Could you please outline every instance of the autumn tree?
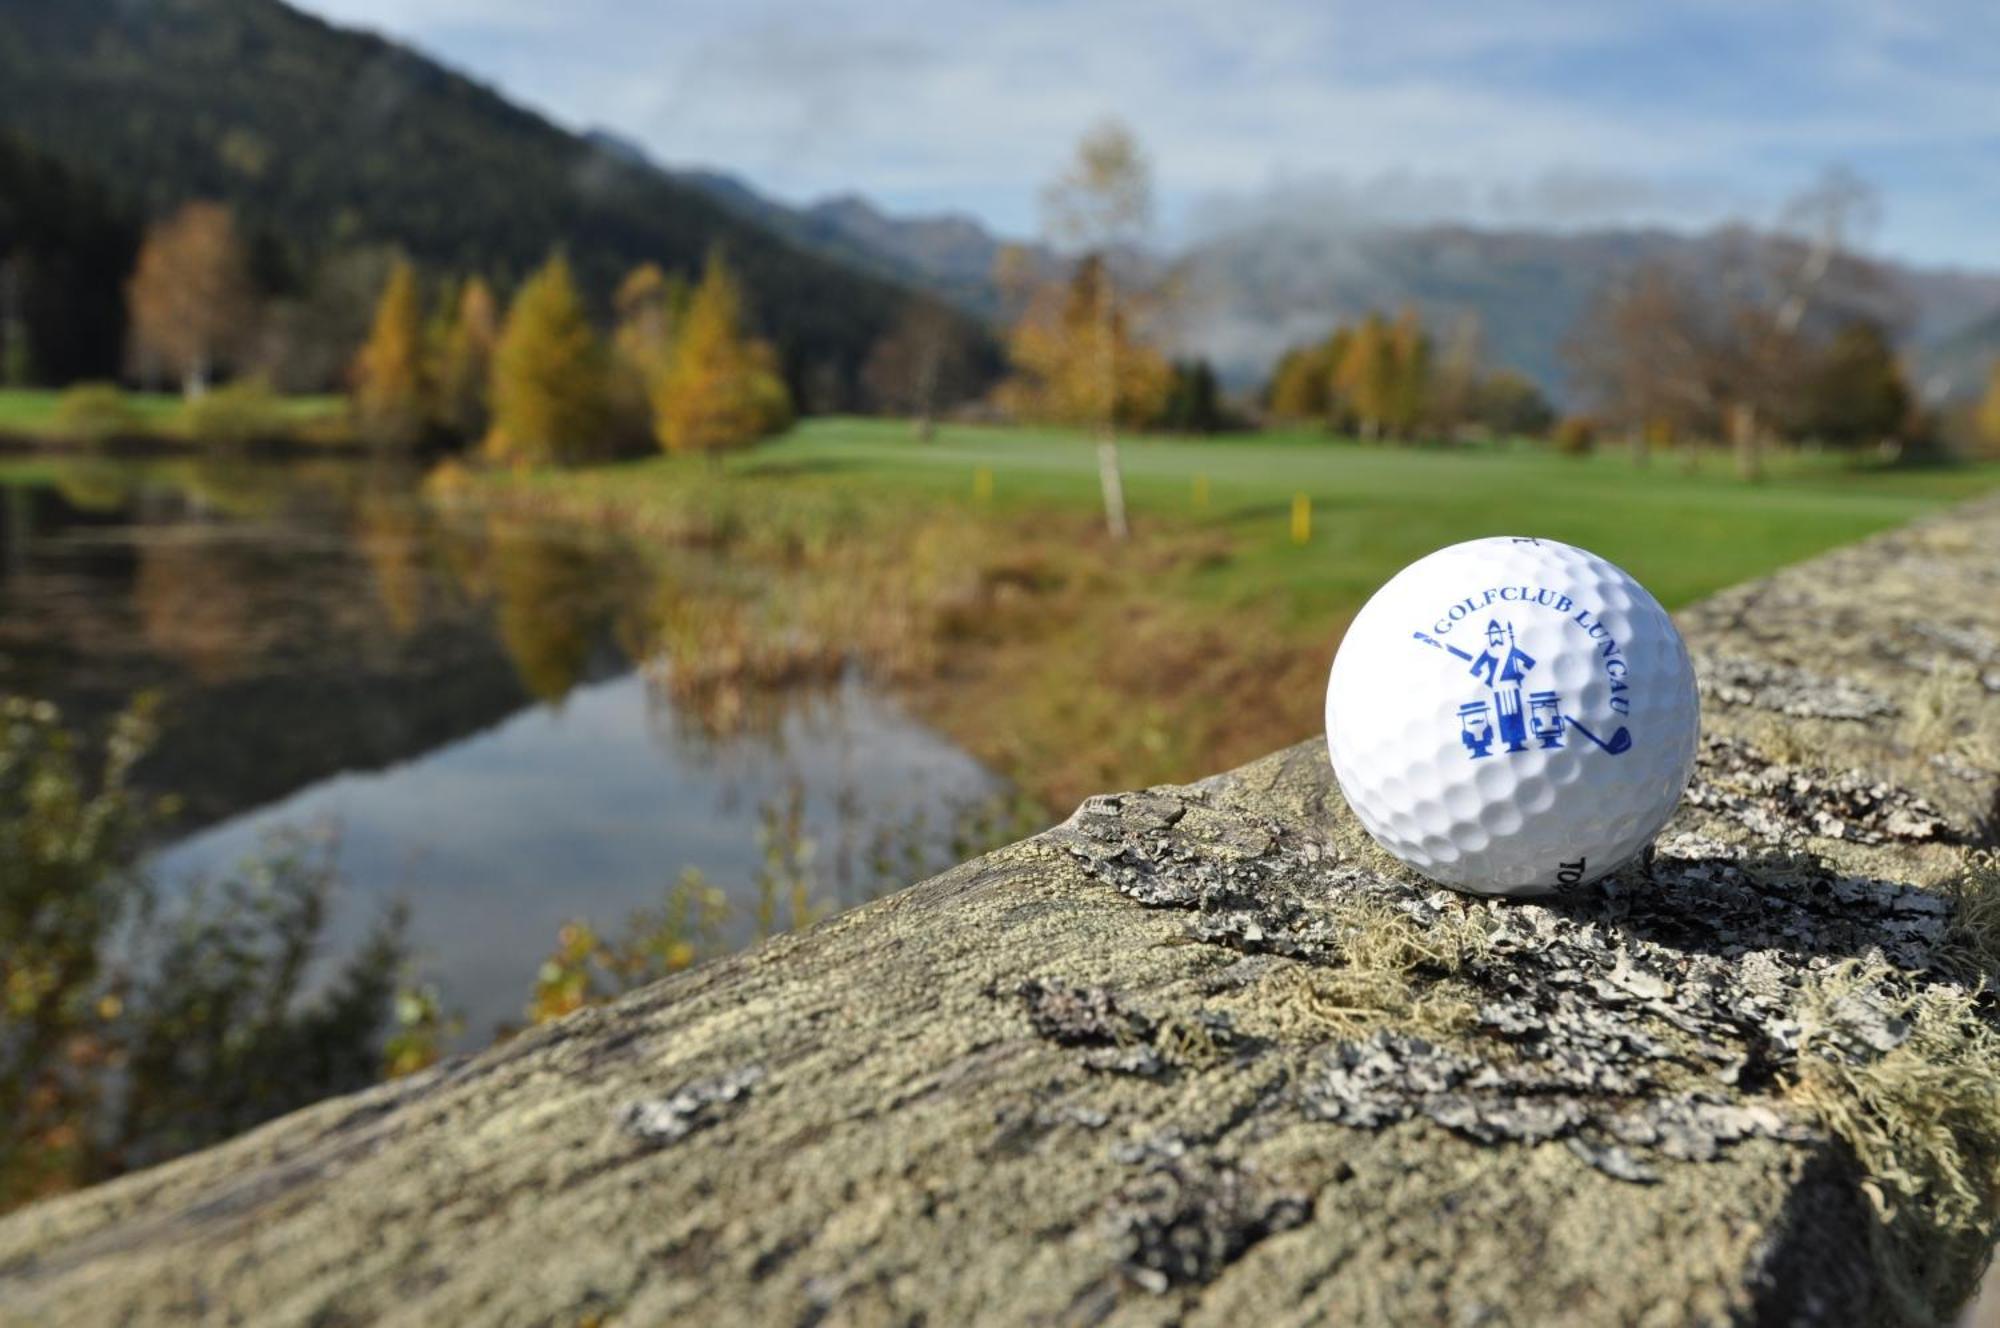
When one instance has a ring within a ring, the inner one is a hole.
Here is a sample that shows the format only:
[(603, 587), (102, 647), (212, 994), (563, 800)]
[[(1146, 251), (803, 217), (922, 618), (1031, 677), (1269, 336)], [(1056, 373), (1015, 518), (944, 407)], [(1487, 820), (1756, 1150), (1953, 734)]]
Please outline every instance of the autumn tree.
[(621, 437), (629, 434), (643, 441), (652, 437), (653, 394), (670, 363), (675, 331), (687, 311), (689, 292), (684, 278), (669, 275), (655, 263), (645, 263), (626, 274), (613, 297), (615, 324), (612, 340), (612, 407)]
[(602, 455), (606, 410), (606, 364), (600, 340), (587, 318), (567, 260), (557, 252), (519, 290), (511, 303), (494, 356), (491, 392), (492, 418), (484, 449), (493, 459), (534, 464), (577, 462)]
[(931, 441), (936, 415), (945, 403), (962, 395), (971, 371), (971, 353), (957, 319), (937, 301), (921, 297), (910, 300), (897, 324), (874, 347), (863, 369), (863, 384), (878, 407), (913, 419), (920, 441)]
[(1465, 311), (1454, 321), (1440, 353), (1428, 390), (1425, 411), (1428, 423), (1446, 435), (1472, 420), (1477, 413), (1482, 376), (1483, 332), (1481, 320), (1477, 312)]
[(372, 329), (356, 360), (353, 404), (358, 421), (367, 436), (382, 443), (406, 447), (419, 441), (430, 418), (430, 395), (425, 354), (422, 304), (414, 267), (400, 258), (392, 269), (377, 306)]
[(154, 365), (179, 378), (189, 400), (201, 396), (215, 372), (245, 343), (255, 308), (255, 296), (244, 248), (228, 208), (213, 202), (193, 202), (148, 230), (127, 290), (133, 345), (143, 364)]
[[(1117, 429), (1143, 427), (1159, 417), (1171, 382), (1171, 369), (1162, 355), (1133, 336), (1124, 312), (1116, 309), (1108, 322), (1101, 317), (1106, 301), (1101, 290), (1109, 278), (1103, 261), (1093, 254), (1080, 261), (1067, 284), (1046, 285), (1036, 291), (1010, 332), (1007, 354), (1017, 373), (1000, 392), (1003, 405), (1020, 417), (1096, 429), (1102, 442), (1115, 438)], [(1109, 455), (1099, 447), (1100, 475), (1108, 513), (1118, 513), (1112, 528), (1125, 529), (1115, 445)], [(1108, 364), (1112, 377), (1103, 377)]]
[(1129, 343), (1132, 311), (1126, 304), (1114, 263), (1142, 242), (1152, 219), (1151, 169), (1131, 131), (1112, 120), (1085, 134), (1070, 165), (1044, 192), (1046, 231), (1060, 246), (1081, 252), (1096, 271), (1085, 289), (1094, 303), (1090, 312), (1097, 329), (1087, 345), (1095, 380), (1093, 424), (1098, 437), (1099, 473), (1108, 529), (1115, 540), (1126, 537), (1128, 529), (1117, 445), (1123, 375), (1118, 354)]
[(1805, 397), (1815, 386), (1816, 365), (1848, 326), (1864, 321), (1887, 327), (1899, 317), (1896, 298), (1880, 267), (1859, 252), (1855, 241), (1876, 211), (1872, 191), (1852, 175), (1836, 168), (1789, 201), (1772, 232), (1726, 231), (1715, 243), (1718, 255), (1708, 272), (1692, 273), (1655, 264), (1642, 267), (1598, 296), (1570, 342), (1571, 361), (1586, 395), (1634, 440), (1635, 456), (1643, 456), (1647, 438), (1663, 434), (1723, 436), (1730, 442), (1746, 479), (1759, 476), (1766, 440), (1807, 429)]
[(1416, 311), (1406, 307), (1389, 327), (1386, 338), (1387, 356), (1386, 425), (1391, 435), (1405, 440), (1415, 436), (1425, 416), (1430, 390), (1432, 353), (1431, 342)]
[(770, 345), (745, 335), (741, 295), (735, 276), (719, 253), (712, 253), (672, 342), (672, 349), (652, 391), (654, 431), (660, 446), (672, 453), (703, 453), (713, 456), (783, 429), (791, 420), (791, 401)]
[(1334, 385), (1354, 415), (1359, 431), (1364, 438), (1377, 439), (1387, 430), (1395, 409), (1396, 377), (1390, 326), (1380, 314), (1371, 313), (1355, 328), (1336, 367)]
[(440, 426), (454, 439), (474, 439), (482, 436), (489, 424), (489, 397), (493, 362), (499, 335), (498, 306), (490, 286), (477, 275), (464, 283), (447, 309), (446, 324), (437, 349), (435, 375), (436, 413)]
[(1346, 350), (1346, 330), (1342, 329), (1324, 341), (1291, 348), (1284, 353), (1275, 367), (1264, 394), (1264, 406), (1274, 419), (1291, 423), (1328, 419), (1334, 398), (1334, 379), (1337, 367)]
[(1711, 435), (1722, 426), (1732, 389), (1728, 327), (1710, 303), (1697, 294), (1685, 276), (1653, 262), (1599, 292), (1565, 347), (1577, 386), (1601, 419), (1615, 424), (1642, 449), (1648, 434), (1659, 431), (1691, 437)]
[(1973, 422), (1976, 436), (1985, 454), (2000, 456), (2000, 358), (1996, 358), (1989, 373), (1988, 385), (1976, 409)]

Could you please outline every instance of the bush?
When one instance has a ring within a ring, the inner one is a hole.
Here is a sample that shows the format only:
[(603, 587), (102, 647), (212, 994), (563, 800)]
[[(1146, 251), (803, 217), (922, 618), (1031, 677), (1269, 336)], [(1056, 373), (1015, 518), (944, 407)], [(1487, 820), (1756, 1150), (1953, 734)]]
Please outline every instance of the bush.
[(211, 391), (187, 404), (181, 416), (186, 433), (197, 442), (226, 446), (241, 446), (256, 442), (282, 440), (290, 435), (291, 427), (282, 399), (260, 380), (242, 380)]
[(95, 445), (140, 432), (141, 422), (121, 389), (112, 383), (94, 382), (73, 386), (62, 393), (55, 406), (52, 429), (54, 436), (64, 440)]
[(1593, 421), (1585, 417), (1569, 416), (1559, 422), (1552, 436), (1553, 447), (1559, 454), (1579, 457), (1587, 455), (1594, 449), (1596, 438), (1596, 429)]
[(391, 912), (356, 950), (315, 980), (310, 964), (321, 944), (334, 877), (330, 853), (282, 839), (218, 884), (190, 889), (169, 906), (138, 863), (139, 851), (167, 808), (134, 792), (128, 777), (155, 735), (149, 705), (137, 705), (112, 725), (99, 763), (85, 761), (85, 745), (48, 703), (0, 696), (0, 1210), (210, 1143), (323, 1096), (365, 1086), (389, 1067), (406, 1071), (436, 1054), (435, 1001), (398, 1001), (396, 987), (406, 963), (402, 915)]

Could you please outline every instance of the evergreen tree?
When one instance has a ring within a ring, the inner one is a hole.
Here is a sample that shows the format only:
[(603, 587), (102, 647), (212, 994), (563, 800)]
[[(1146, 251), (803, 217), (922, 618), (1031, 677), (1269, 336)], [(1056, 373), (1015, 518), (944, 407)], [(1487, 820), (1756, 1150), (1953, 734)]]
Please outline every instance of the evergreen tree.
[(484, 450), (493, 459), (534, 464), (579, 462), (605, 454), (606, 368), (599, 338), (587, 319), (568, 261), (558, 251), (519, 289), (511, 305), (494, 355), (491, 391), (492, 419)]
[(436, 372), (437, 417), (441, 426), (455, 439), (478, 439), (489, 425), (489, 396), (493, 359), (499, 332), (497, 305), (491, 289), (483, 279), (475, 276), (462, 285), (448, 311), (449, 325), (439, 347)]
[(1186, 434), (1215, 434), (1230, 427), (1231, 421), (1222, 401), (1219, 385), (1213, 368), (1205, 358), (1173, 363), (1171, 380), (1158, 424), (1164, 430)]
[(358, 422), (367, 437), (383, 444), (408, 447), (421, 439), (431, 413), (425, 361), (422, 309), (414, 268), (405, 260), (397, 259), (379, 300), (370, 334), (357, 359), (353, 403)]
[(1842, 328), (1819, 354), (1806, 379), (1800, 429), (1805, 435), (1839, 446), (1866, 446), (1898, 435), (1908, 420), (1912, 399), (1891, 343), (1877, 324), (1859, 320)]
[(664, 370), (656, 379), (652, 395), (656, 441), (669, 453), (714, 453), (743, 445), (784, 428), (791, 420), (791, 402), (769, 345), (746, 337), (742, 327), (741, 292), (733, 275), (719, 253), (712, 254), (674, 339)]

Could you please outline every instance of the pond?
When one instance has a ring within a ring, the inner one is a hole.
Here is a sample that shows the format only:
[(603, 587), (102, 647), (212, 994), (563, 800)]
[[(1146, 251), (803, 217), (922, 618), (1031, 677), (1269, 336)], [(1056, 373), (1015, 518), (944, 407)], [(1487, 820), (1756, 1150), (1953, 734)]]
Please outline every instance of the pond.
[(73, 723), (98, 727), (139, 691), (157, 691), (163, 704), (160, 742), (139, 771), (147, 788), (175, 794), (183, 808), (149, 860), (169, 889), (224, 872), (288, 829), (329, 835), (341, 881), (327, 935), (329, 953), (353, 945), (395, 899), (407, 901), (419, 967), (463, 1019), (467, 1046), (520, 1019), (539, 964), (571, 918), (610, 932), (694, 868), (729, 896), (728, 944), (754, 938), (772, 873), (809, 884), (814, 911), (849, 905), (944, 864), (964, 848), (967, 818), (989, 819), (1008, 796), (1003, 783), (846, 661), (774, 687), (688, 686), (653, 647), (660, 619), (687, 617), (686, 586), (714, 578), (700, 551), (647, 549), (594, 530), (441, 514), (412, 474), (352, 463), (184, 461), (138, 466), (96, 460), (14, 471), (0, 490), (0, 689), (56, 700)]

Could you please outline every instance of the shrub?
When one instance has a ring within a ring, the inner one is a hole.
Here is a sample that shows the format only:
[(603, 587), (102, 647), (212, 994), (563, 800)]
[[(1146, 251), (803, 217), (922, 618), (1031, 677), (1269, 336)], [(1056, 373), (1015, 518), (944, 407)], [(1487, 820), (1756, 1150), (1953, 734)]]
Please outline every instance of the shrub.
[(290, 425), (282, 400), (264, 383), (255, 379), (239, 381), (206, 393), (188, 404), (183, 411), (183, 423), (187, 434), (198, 442), (223, 446), (243, 446), (251, 443), (283, 439), (290, 433)]
[(64, 391), (55, 405), (52, 429), (54, 436), (64, 440), (95, 445), (138, 432), (142, 423), (121, 389), (110, 383), (96, 382), (76, 385)]
[(167, 808), (135, 792), (129, 775), (155, 735), (150, 705), (138, 704), (112, 725), (99, 762), (86, 761), (85, 745), (46, 702), (0, 696), (0, 1210), (210, 1143), (323, 1096), (365, 1086), (389, 1069), (408, 1070), (433, 1057), (443, 1030), (435, 999), (396, 999), (405, 962), (402, 914), (391, 911), (345, 959), (315, 978), (310, 963), (321, 946), (334, 879), (331, 853), (282, 838), (219, 882), (195, 885), (169, 905), (139, 864), (139, 851)]
[(1595, 423), (1586, 417), (1568, 416), (1559, 422), (1552, 436), (1553, 445), (1559, 454), (1579, 457), (1587, 455), (1594, 449), (1596, 438)]

